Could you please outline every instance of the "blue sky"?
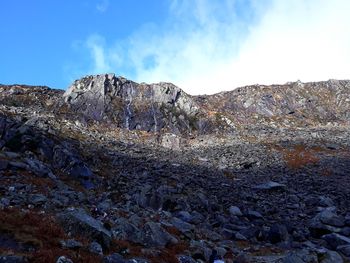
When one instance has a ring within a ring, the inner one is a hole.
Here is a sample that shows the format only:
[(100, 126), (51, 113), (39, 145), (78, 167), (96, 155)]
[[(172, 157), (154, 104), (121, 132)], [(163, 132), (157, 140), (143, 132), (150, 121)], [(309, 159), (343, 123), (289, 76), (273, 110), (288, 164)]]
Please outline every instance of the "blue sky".
[(135, 0), (30, 0), (8, 0), (2, 2), (0, 20), (0, 83), (7, 84), (17, 83), (21, 84), (44, 85), (64, 89), (73, 81), (85, 75), (112, 72), (140, 82), (154, 82), (165, 81), (172, 82), (192, 94), (212, 93), (232, 89), (239, 86), (258, 83), (262, 84), (283, 83), (290, 81), (317, 81), (332, 78), (349, 79), (350, 63), (350, 1), (346, 0), (152, 0), (143, 1)]

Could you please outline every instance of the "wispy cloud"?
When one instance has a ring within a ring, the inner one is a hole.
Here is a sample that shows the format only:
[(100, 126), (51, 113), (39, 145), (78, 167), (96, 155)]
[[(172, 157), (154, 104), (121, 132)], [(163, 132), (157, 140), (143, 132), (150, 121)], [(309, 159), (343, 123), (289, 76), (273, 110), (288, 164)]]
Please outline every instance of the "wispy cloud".
[(109, 6), (109, 0), (99, 0), (99, 1), (96, 5), (97, 12), (98, 11), (102, 13), (106, 12)]
[(265, 84), (282, 83), (299, 79), (303, 81), (313, 81), (331, 78), (350, 78), (350, 17), (347, 12), (350, 8), (350, 1), (344, 0), (262, 0), (228, 0), (224, 1), (204, 0), (173, 0), (169, 6), (169, 18), (164, 25), (147, 25), (135, 32), (127, 39), (106, 46), (102, 36), (87, 40), (93, 57), (95, 71), (114, 71), (118, 74), (123, 74), (138, 81), (153, 82), (170, 81), (192, 94), (211, 93), (232, 89), (239, 86), (257, 83)]
[(93, 35), (88, 38), (86, 42), (86, 46), (90, 52), (90, 55), (93, 60), (93, 67), (89, 69), (89, 71), (96, 74), (99, 73), (105, 73), (111, 70), (109, 59), (106, 58), (106, 52), (105, 47), (104, 40), (101, 36), (97, 35)]

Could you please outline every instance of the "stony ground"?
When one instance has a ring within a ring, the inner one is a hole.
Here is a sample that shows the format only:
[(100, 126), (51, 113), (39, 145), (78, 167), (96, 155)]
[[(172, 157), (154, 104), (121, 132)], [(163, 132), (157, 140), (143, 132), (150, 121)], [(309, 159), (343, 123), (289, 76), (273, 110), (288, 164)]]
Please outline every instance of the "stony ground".
[[(297, 127), (273, 128), (267, 125), (243, 125), (226, 134), (220, 133), (181, 138), (175, 135), (126, 130), (97, 123), (82, 123), (51, 106), (63, 93), (39, 88), (23, 94), (10, 101), (8, 94), (2, 98), (0, 108), (0, 262), (207, 262), (213, 248), (228, 262), (287, 262), (350, 262), (350, 129), (345, 125), (328, 125), (305, 128)], [(38, 98), (46, 105), (37, 105)]]

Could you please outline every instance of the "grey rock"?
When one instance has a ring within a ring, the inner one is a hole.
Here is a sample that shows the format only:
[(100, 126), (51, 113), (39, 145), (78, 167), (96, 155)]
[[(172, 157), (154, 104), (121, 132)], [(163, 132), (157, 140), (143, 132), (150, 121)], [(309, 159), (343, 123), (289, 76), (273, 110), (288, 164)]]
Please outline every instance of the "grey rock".
[(272, 244), (277, 243), (287, 241), (289, 236), (287, 229), (285, 225), (275, 224), (270, 228), (270, 229), (268, 233), (268, 239)]
[(283, 263), (318, 263), (318, 259), (316, 254), (306, 249), (302, 249), (304, 250), (295, 251), (288, 253), (288, 255), (283, 259)]
[(85, 237), (94, 239), (100, 243), (104, 248), (104, 249), (108, 249), (110, 245), (111, 239), (111, 233), (105, 228), (101, 222), (95, 219), (89, 215), (82, 209), (74, 209), (76, 210), (62, 212), (56, 216), (58, 220), (66, 231), (76, 235), (80, 235)]
[(127, 263), (150, 263), (150, 262), (144, 259), (140, 258), (134, 258), (130, 259), (124, 262)]
[(350, 257), (350, 244), (348, 245), (342, 245), (337, 247), (336, 250), (340, 252), (347, 257)]
[(81, 242), (80, 242), (73, 239), (68, 239), (70, 240), (61, 240), (60, 243), (63, 248), (74, 249), (78, 249), (84, 246), (83, 245)]
[(19, 169), (28, 169), (28, 165), (26, 163), (19, 161), (10, 161), (9, 164), (9, 166)]
[(319, 205), (325, 207), (330, 207), (334, 206), (334, 203), (332, 199), (328, 197), (322, 196), (320, 196), (319, 199)]
[(103, 255), (103, 251), (102, 247), (99, 243), (94, 241), (95, 242), (90, 243), (89, 247), (89, 251), (94, 254), (101, 255), (101, 256)]
[(195, 261), (192, 257), (183, 255), (179, 255), (181, 256), (178, 256), (178, 261), (181, 263), (195, 263), (198, 261)]
[(275, 182), (271, 181), (269, 182), (252, 187), (258, 190), (271, 190), (284, 189), (286, 186), (283, 184), (282, 184)]
[(262, 219), (263, 217), (258, 211), (250, 210), (248, 210), (246, 214), (248, 218), (255, 219)]
[(0, 255), (0, 263), (28, 263), (28, 262), (27, 258), (23, 256), (11, 255)]
[(309, 228), (312, 235), (313, 236), (317, 238), (321, 237), (323, 235), (333, 233), (333, 232), (338, 233), (341, 231), (341, 226), (344, 226), (345, 222), (344, 218), (336, 215), (333, 211), (333, 209), (329, 209), (327, 208), (319, 213), (310, 221)]
[(32, 171), (37, 175), (41, 177), (46, 177), (44, 176), (52, 177), (52, 172), (50, 168), (42, 162), (38, 160), (29, 158), (25, 158), (25, 160), (28, 165), (30, 170)]
[[(192, 129), (199, 125), (196, 116), (199, 111), (196, 103), (192, 98), (177, 87), (169, 83), (148, 84), (139, 84), (111, 74), (88, 76), (74, 82), (67, 90), (64, 95), (65, 101), (73, 111), (78, 111), (82, 113), (86, 119), (91, 119), (99, 121), (112, 121), (119, 126), (130, 130), (139, 129), (148, 131), (157, 132), (164, 128), (174, 133), (188, 132)], [(140, 103), (144, 107), (139, 107)]]
[(329, 251), (329, 249), (321, 260), (320, 263), (342, 263), (344, 262), (342, 258), (338, 253), (334, 251)]
[(56, 263), (73, 263), (73, 261), (68, 258), (64, 256), (60, 256), (57, 260)]
[(47, 197), (45, 195), (41, 194), (31, 194), (30, 196), (29, 194), (28, 202), (34, 205), (39, 205), (43, 204), (47, 202)]
[(9, 206), (10, 204), (10, 200), (8, 198), (4, 197), (3, 196), (0, 200), (0, 205), (4, 206), (5, 207)]
[[(248, 227), (238, 232), (242, 235), (247, 239), (251, 239), (258, 238), (262, 235), (262, 232), (260, 228), (256, 226), (251, 226), (253, 227)], [(237, 238), (237, 235), (236, 236)]]
[(141, 230), (133, 224), (129, 222), (130, 221), (124, 218), (119, 218), (115, 221), (115, 225), (112, 229), (113, 237), (119, 239), (123, 240), (127, 240), (136, 243), (140, 243), (142, 242), (141, 235)]
[(143, 242), (146, 246), (155, 247), (164, 247), (168, 244), (173, 244), (178, 242), (176, 238), (171, 235), (161, 227), (159, 223), (149, 222), (147, 223), (146, 223), (142, 231), (142, 238)]
[(320, 213), (319, 213), (318, 217), (321, 222), (325, 224), (337, 227), (343, 227), (345, 224), (345, 219), (342, 217), (337, 215), (333, 212), (328, 210), (325, 210)]
[(230, 214), (233, 216), (242, 216), (243, 214), (240, 209), (241, 208), (239, 208), (236, 206), (231, 206), (229, 209)]
[(350, 245), (350, 238), (334, 233), (330, 233), (332, 234), (329, 234), (322, 236), (322, 239), (326, 241), (330, 249), (334, 250), (339, 246), (346, 245)]
[(177, 213), (177, 217), (184, 221), (188, 223), (192, 223), (191, 222), (193, 218), (193, 216), (187, 211), (181, 211)]
[(6, 160), (0, 159), (0, 170), (6, 170), (9, 164), (10, 163)]
[(123, 257), (120, 254), (114, 253), (113, 254), (106, 256), (103, 258), (103, 263), (126, 263), (126, 262)]
[(170, 222), (173, 226), (177, 228), (180, 232), (185, 233), (192, 232), (190, 231), (194, 230), (194, 226), (178, 218), (175, 217), (171, 219)]
[(350, 227), (346, 227), (342, 228), (339, 234), (349, 237), (350, 237)]

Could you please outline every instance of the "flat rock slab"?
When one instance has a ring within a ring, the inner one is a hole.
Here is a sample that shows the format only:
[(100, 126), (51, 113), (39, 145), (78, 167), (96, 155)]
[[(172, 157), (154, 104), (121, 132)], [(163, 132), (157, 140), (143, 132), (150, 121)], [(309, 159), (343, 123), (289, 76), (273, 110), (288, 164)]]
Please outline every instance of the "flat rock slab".
[(269, 182), (254, 186), (253, 185), (253, 189), (260, 190), (271, 190), (284, 189), (286, 186), (284, 184), (276, 183), (278, 182), (269, 181)]

